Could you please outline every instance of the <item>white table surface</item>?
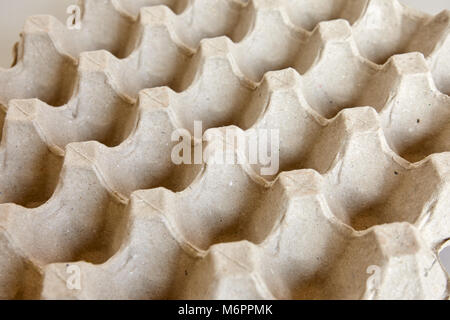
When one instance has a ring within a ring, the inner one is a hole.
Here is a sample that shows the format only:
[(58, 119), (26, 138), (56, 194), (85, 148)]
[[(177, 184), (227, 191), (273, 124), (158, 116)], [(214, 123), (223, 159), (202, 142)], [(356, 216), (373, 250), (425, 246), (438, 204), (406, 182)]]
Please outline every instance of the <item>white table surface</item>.
[[(0, 67), (9, 67), (12, 60), (12, 48), (15, 42), (17, 42), (26, 17), (35, 14), (51, 14), (57, 17), (64, 23), (67, 17), (66, 8), (71, 4), (76, 4), (77, 0), (0, 0)], [(399, 0), (403, 3), (429, 13), (435, 14), (445, 9), (450, 9), (450, 0)], [(441, 252), (441, 259), (450, 274), (450, 246)]]

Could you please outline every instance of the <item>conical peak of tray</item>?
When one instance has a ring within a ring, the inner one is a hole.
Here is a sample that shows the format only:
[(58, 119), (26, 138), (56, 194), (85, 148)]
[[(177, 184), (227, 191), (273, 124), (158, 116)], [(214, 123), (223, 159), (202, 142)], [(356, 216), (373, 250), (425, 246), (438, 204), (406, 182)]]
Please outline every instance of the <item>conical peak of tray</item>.
[[(448, 27), (444, 28), (446, 24), (447, 19), (440, 18), (441, 16), (445, 18), (448, 16), (448, 12), (442, 12), (436, 19), (435, 18), (436, 22), (435, 24), (431, 23), (425, 23), (425, 25), (424, 29), (428, 30), (427, 27), (431, 30), (433, 30), (437, 27), (433, 26), (436, 24), (440, 30), (442, 31), (437, 33), (441, 36), (433, 40), (432, 37), (425, 37), (427, 38), (425, 39), (430, 39), (429, 42), (431, 44), (426, 46), (431, 47), (429, 46), (436, 48), (434, 52), (430, 53), (428, 49), (424, 49), (423, 52), (427, 54), (427, 56), (433, 57), (433, 60), (438, 59), (439, 59), (440, 54), (437, 54), (436, 50), (441, 52), (445, 52), (442, 47), (445, 41), (441, 40), (449, 37), (445, 35), (448, 34)], [(58, 36), (63, 33), (71, 32), (74, 33), (71, 31), (67, 31), (64, 26), (63, 26), (53, 19), (51, 19), (44, 17), (33, 17), (27, 25), (34, 26), (39, 25), (37, 26), (42, 25), (47, 26), (43, 29), (47, 28), (48, 29), (50, 34), (54, 34), (50, 37), (55, 44), (54, 46), (62, 50), (62, 52), (67, 52), (63, 49), (64, 45), (62, 42), (62, 44), (58, 42), (57, 38), (66, 39), (71, 39), (71, 37), (65, 36)], [(178, 31), (176, 30), (172, 27), (170, 27), (171, 23), (167, 22), (166, 24), (171, 35), (173, 36), (171, 36), (175, 41), (177, 43), (182, 47), (185, 47), (185, 50), (193, 50), (197, 45), (198, 47), (198, 40), (199, 40), (203, 37), (209, 37), (228, 34), (230, 33), (225, 32), (217, 32), (216, 34), (212, 35), (211, 34), (207, 35), (200, 35), (196, 43), (192, 48), (193, 49), (187, 49), (186, 45), (182, 45), (180, 41), (181, 41), (177, 35)], [(257, 29), (259, 24), (252, 26), (250, 30), (243, 40), (240, 42), (241, 46), (245, 47), (246, 39), (250, 40), (256, 36), (258, 36), (262, 32), (263, 32), (264, 28), (259, 28), (262, 30), (258, 31)], [(133, 41), (137, 43), (134, 45), (130, 45), (130, 48), (134, 46), (135, 48), (136, 49), (131, 49), (133, 53), (130, 52), (130, 56), (134, 56), (137, 51), (142, 51), (142, 47), (145, 42), (145, 41), (140, 40), (141, 36), (140, 36), (136, 34), (136, 36), (132, 36), (129, 41)], [(155, 7), (151, 8), (147, 8), (143, 9), (143, 12), (161, 11), (161, 10), (165, 12), (165, 11), (170, 12), (170, 9), (169, 11), (165, 10), (162, 9), (165, 7)], [(102, 47), (91, 47), (89, 48), (87, 47), (75, 54), (74, 57), (76, 59), (79, 53), (82, 51), (97, 49), (99, 49)], [(440, 79), (442, 78), (441, 74), (443, 73), (442, 69), (439, 69), (434, 71), (435, 75), (436, 78)], [(254, 75), (252, 75), (253, 70), (248, 70), (250, 78), (255, 77), (261, 76), (260, 72), (264, 72), (262, 71), (258, 71), (258, 73)], [(143, 32), (139, 32), (137, 33), (142, 33), (142, 37), (144, 37), (146, 32), (144, 31), (148, 28), (143, 23), (142, 28), (137, 28), (143, 30)], [(278, 62), (274, 65), (272, 61), (272, 65), (271, 68), (279, 68), (283, 66), (283, 65)], [(181, 29), (180, 27), (181, 32), (192, 32), (187, 30), (191, 30), (195, 30), (194, 29), (182, 27)], [(150, 21), (155, 21), (156, 17), (160, 16), (157, 14), (151, 14), (151, 19), (149, 18)], [(358, 36), (359, 38), (357, 31), (359, 30), (353, 30), (353, 32), (358, 44)], [(33, 50), (27, 50), (25, 51), (31, 58), (33, 55)], [(373, 4), (372, 6), (375, 8), (381, 7), (386, 4)], [(201, 3), (197, 4), (196, 3), (198, 2), (193, 2), (192, 6), (203, 6), (206, 5)], [(277, 20), (274, 26), (287, 23), (281, 21), (281, 22)], [(401, 13), (405, 9), (400, 9), (398, 8), (403, 8), (396, 5), (394, 10), (400, 10)], [(88, 25), (93, 24), (95, 24), (95, 20), (93, 18), (91, 22), (88, 18), (89, 21), (87, 23)], [(421, 38), (425, 38), (424, 34), (417, 34), (417, 39)], [(112, 49), (104, 46), (103, 48), (108, 50), (114, 53), (116, 51)], [(285, 54), (281, 54), (281, 57), (286, 57), (284, 58), (288, 60), (291, 58)], [(442, 89), (446, 92), (446, 85), (444, 84), (440, 84)], [(261, 26), (267, 26), (269, 25), (269, 21), (265, 21)], [(260, 48), (260, 49), (265, 47), (261, 42), (261, 45), (255, 47), (255, 49)], [(114, 34), (114, 28), (109, 28), (111, 29), (107, 31)], [(409, 11), (405, 11), (405, 13), (400, 14), (400, 16), (407, 15)], [(82, 40), (78, 41), (71, 41), (74, 43), (81, 43), (84, 41)], [(428, 16), (424, 16), (420, 19), (424, 19), (428, 21)], [(17, 96), (16, 94), (15, 98), (24, 98), (27, 96)], [(277, 28), (271, 28), (271, 32), (275, 32)], [(88, 12), (85, 13), (85, 16), (89, 16), (89, 12), (90, 11), (86, 9)], [(372, 16), (372, 14), (368, 13), (371, 10), (367, 9), (368, 10), (367, 15)], [(299, 40), (303, 38), (308, 35), (305, 34), (304, 36), (301, 36)], [(249, 64), (247, 63), (252, 63), (251, 61), (247, 61), (243, 63)], [(276, 41), (280, 41), (284, 38), (283, 37), (282, 35), (279, 40)], [(360, 25), (364, 25), (365, 24), (361, 22), (358, 26)], [(94, 17), (95, 13), (95, 12), (91, 13)], [(101, 32), (101, 28), (96, 32)], [(364, 35), (364, 30), (360, 32)], [(251, 48), (248, 48), (247, 51), (252, 50)], [(284, 67), (287, 63), (289, 62), (284, 62)], [(107, 9), (110, 10), (114, 11), (116, 9)], [(198, 12), (202, 10), (196, 10), (195, 12)], [(28, 29), (36, 29), (32, 27), (31, 27)], [(364, 53), (364, 48), (362, 48), (362, 52)], [(103, 37), (99, 39), (103, 39), (106, 37), (102, 36)], [(417, 40), (416, 42), (418, 43), (421, 41)], [(386, 33), (383, 33), (384, 38)], [(413, 47), (417, 46), (413, 44), (412, 47)], [(95, 8), (97, 6), (91, 5)], [(208, 8), (207, 4), (205, 8)], [(279, 7), (283, 9), (283, 6)], [(49, 23), (49, 20), (53, 22)], [(25, 32), (25, 35), (27, 35), (27, 32)], [(437, 42), (440, 45), (436, 45)], [(414, 48), (415, 51), (418, 48)], [(266, 69), (262, 69), (266, 71), (268, 70)], [(6, 95), (6, 98), (8, 98), (8, 95)], [(373, 52), (374, 50), (369, 49)], [(193, 9), (192, 12), (194, 12), (195, 11)], [(31, 22), (33, 21), (38, 21), (36, 22)], [(276, 46), (272, 44), (272, 46), (274, 46), (275, 47)], [(126, 19), (124, 18), (119, 18), (122, 19)], [(292, 51), (292, 48), (289, 50)], [(175, 18), (178, 16), (174, 16)], [(43, 81), (47, 81), (49, 80), (45, 80)], [(151, 26), (147, 26), (150, 27), (151, 29)], [(289, 34), (290, 32), (286, 33)], [(28, 30), (27, 27), (26, 30)], [(280, 53), (277, 54), (280, 55)], [(94, 29), (96, 28), (91, 28)], [(394, 53), (396, 52), (391, 52)]]

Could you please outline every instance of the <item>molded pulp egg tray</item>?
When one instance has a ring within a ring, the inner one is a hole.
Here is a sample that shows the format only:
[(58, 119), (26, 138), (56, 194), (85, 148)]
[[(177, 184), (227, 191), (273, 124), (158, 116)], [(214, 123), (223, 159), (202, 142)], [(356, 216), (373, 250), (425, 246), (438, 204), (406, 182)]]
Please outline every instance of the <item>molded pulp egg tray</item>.
[[(28, 17), (19, 43), (14, 48), (16, 60), (10, 69), (0, 69), (0, 299), (449, 299), (449, 278), (437, 256), (450, 237), (450, 90), (450, 10), (432, 16), (407, 8), (395, 0), (86, 0), (81, 3), (81, 29), (72, 29), (49, 15)], [(279, 171), (272, 175), (262, 175), (258, 166), (246, 161), (231, 163), (174, 164), (171, 154), (178, 142), (171, 138), (174, 131), (183, 128), (192, 134), (196, 120), (214, 137), (208, 141), (192, 140), (192, 147), (202, 143), (212, 152), (220, 151), (226, 129), (247, 141), (252, 129), (279, 131)], [(79, 271), (79, 286), (70, 285), (73, 270)]]

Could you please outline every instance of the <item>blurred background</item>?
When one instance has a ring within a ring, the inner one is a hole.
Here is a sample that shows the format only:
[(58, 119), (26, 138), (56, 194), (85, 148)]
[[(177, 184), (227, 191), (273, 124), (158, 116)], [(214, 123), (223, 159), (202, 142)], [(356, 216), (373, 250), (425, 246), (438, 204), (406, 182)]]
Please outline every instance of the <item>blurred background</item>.
[[(12, 60), (12, 49), (15, 42), (17, 42), (26, 17), (35, 14), (51, 14), (58, 17), (64, 24), (67, 18), (66, 9), (69, 5), (78, 3), (76, 0), (0, 0), (0, 67), (10, 67)], [(399, 0), (404, 4), (432, 14), (435, 14), (445, 9), (450, 9), (450, 0)], [(450, 246), (441, 251), (441, 259), (450, 274)]]

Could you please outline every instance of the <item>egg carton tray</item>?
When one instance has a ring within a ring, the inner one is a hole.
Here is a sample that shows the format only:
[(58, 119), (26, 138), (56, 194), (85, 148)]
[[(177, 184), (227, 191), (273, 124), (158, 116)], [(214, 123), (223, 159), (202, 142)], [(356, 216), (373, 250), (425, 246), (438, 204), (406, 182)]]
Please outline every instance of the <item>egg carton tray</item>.
[[(15, 61), (10, 69), (0, 69), (0, 230), (0, 299), (449, 299), (450, 280), (437, 256), (450, 237), (450, 96), (450, 10), (432, 16), (410, 9), (395, 0), (81, 0), (81, 30), (70, 29), (50, 15), (28, 17), (19, 43), (14, 47)], [(209, 141), (192, 140), (192, 147), (203, 146), (213, 155), (223, 152), (225, 132), (231, 132), (249, 148), (254, 130), (279, 130), (279, 170), (273, 175), (261, 175), (261, 166), (251, 162), (237, 146), (231, 150), (236, 163), (175, 164), (171, 156), (178, 142), (172, 140), (172, 132), (182, 129), (194, 135), (196, 121), (200, 121)], [(79, 287), (70, 286), (71, 270), (79, 270)]]

